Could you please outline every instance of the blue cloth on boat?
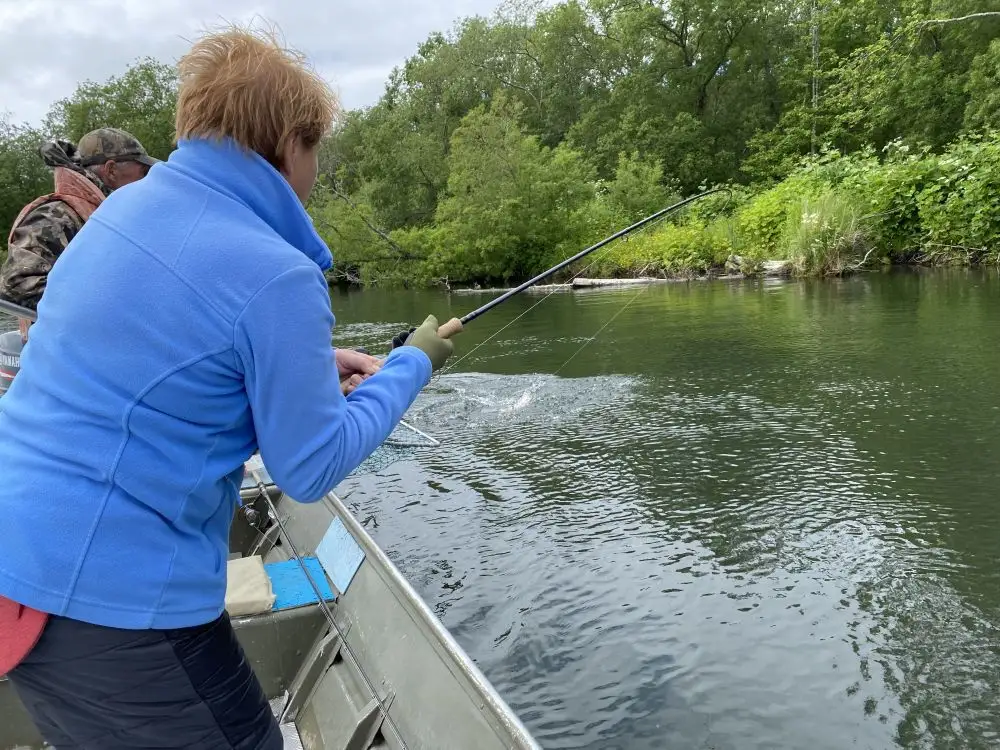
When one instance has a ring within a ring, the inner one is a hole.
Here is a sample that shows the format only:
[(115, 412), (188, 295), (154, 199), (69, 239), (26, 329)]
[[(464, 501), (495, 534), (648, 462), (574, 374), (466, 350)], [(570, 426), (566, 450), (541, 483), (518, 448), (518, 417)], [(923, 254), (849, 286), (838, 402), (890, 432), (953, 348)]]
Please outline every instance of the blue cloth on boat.
[[(265, 571), (270, 579), (276, 597), (271, 611), (279, 611), (317, 603), (319, 600), (313, 585), (319, 589), (325, 601), (334, 601), (335, 597), (318, 557), (308, 557), (300, 559), (292, 559), (264, 564)], [(308, 579), (303, 568), (303, 564), (310, 574)]]
[(0, 545), (0, 594), (36, 609), (100, 625), (130, 629), (187, 627), (213, 621), (224, 608), (229, 530), (246, 461), (258, 447), (274, 481), (297, 501), (315, 502), (333, 488), (387, 437), (432, 375), (429, 358), (413, 346), (393, 350), (377, 373), (344, 398), (330, 342), (334, 319), (323, 271), (333, 260), (287, 181), (265, 160), (226, 141), (182, 141), (167, 162), (154, 166), (146, 178), (112, 193), (74, 238), (52, 270), (13, 388), (0, 400), (0, 468), (5, 486), (0, 498), (5, 540)]

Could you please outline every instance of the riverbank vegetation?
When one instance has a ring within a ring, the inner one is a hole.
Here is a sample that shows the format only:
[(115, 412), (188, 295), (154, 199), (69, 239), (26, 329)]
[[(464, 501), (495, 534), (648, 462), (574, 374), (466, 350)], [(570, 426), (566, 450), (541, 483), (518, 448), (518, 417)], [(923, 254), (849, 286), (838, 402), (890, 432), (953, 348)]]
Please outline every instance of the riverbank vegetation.
[[(378, 103), (347, 114), (323, 147), (323, 180), (308, 209), (336, 257), (335, 279), (364, 283), (491, 284), (520, 280), (683, 196), (716, 186), (729, 187), (574, 268), (591, 276), (680, 275), (774, 270), (801, 275), (841, 274), (891, 263), (997, 263), (1000, 258), (1000, 12), (1000, 0), (969, 6), (962, 0), (879, 0), (774, 2), (658, 0), (581, 0), (577, 2), (507, 4), (495, 17), (466, 19), (447, 34), (433, 34), (392, 74)], [(5, 123), (0, 130), (0, 225), (47, 180), (40, 163), (26, 156), (32, 141), (49, 132), (76, 138), (92, 126), (109, 124), (131, 129), (160, 157), (169, 152), (174, 80), (170, 67), (147, 59), (106, 84), (85, 84), (37, 129)]]

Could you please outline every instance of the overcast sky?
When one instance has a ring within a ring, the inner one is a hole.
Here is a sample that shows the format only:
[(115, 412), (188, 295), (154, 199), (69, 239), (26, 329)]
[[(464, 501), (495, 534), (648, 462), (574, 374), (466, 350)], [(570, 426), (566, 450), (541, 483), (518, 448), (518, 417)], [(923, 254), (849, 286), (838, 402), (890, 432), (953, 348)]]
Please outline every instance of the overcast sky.
[(124, 71), (129, 63), (144, 55), (174, 63), (200, 31), (225, 21), (247, 21), (259, 16), (279, 25), (289, 45), (306, 53), (340, 94), (345, 109), (373, 104), (382, 93), (385, 81), (394, 66), (403, 62), (432, 31), (449, 31), (457, 19), (473, 15), (492, 15), (500, 0), (0, 0), (0, 114), (8, 113), (14, 121), (39, 122), (53, 102), (72, 93), (77, 83), (88, 79), (100, 82)]

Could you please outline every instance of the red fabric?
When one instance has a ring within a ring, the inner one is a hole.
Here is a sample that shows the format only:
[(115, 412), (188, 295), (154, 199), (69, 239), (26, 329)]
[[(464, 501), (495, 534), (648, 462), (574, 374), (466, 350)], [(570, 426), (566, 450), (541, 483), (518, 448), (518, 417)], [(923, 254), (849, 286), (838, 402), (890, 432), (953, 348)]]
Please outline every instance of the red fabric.
[(41, 636), (48, 619), (48, 614), (17, 603), (0, 595), (0, 678), (12, 671), (32, 650)]
[(104, 195), (98, 187), (83, 175), (66, 167), (54, 167), (54, 192), (39, 197), (27, 205), (20, 211), (11, 228), (8, 238), (8, 243), (12, 240), (14, 231), (25, 216), (32, 210), (40, 205), (55, 200), (65, 202), (85, 222), (103, 201)]

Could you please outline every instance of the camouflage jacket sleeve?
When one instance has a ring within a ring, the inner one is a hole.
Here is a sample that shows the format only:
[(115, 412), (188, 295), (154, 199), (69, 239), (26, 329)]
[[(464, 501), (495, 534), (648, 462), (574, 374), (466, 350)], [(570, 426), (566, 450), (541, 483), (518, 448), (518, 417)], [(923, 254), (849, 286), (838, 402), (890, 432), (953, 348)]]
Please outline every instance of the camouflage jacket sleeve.
[(44, 291), (48, 274), (57, 259), (71, 240), (83, 225), (83, 221), (71, 208), (61, 201), (50, 201), (32, 210), (14, 231), (8, 246), (8, 256), (0, 271), (0, 296), (14, 303), (35, 310)]

